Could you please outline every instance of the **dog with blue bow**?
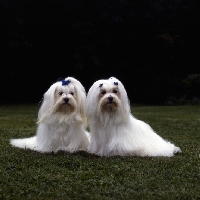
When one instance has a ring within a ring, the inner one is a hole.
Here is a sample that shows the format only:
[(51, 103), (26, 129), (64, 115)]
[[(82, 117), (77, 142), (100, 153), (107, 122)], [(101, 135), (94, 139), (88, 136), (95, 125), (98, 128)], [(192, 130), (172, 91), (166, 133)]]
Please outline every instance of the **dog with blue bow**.
[(85, 150), (89, 147), (90, 136), (86, 129), (86, 122), (87, 124), (85, 109), (86, 97), (86, 93), (84, 88), (82, 84), (76, 79), (72, 77), (68, 77), (64, 79), (53, 84), (45, 93), (43, 97), (43, 101), (38, 113), (37, 128), (37, 134), (29, 138), (25, 138), (11, 139), (10, 143), (12, 146), (24, 149), (29, 149), (40, 152), (44, 153), (53, 152), (64, 151), (72, 153), (81, 150)]

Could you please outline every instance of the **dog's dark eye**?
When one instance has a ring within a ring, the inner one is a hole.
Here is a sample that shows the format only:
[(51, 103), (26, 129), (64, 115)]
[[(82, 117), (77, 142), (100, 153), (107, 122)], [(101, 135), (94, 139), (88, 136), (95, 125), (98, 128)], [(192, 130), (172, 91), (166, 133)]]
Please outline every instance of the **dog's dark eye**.
[(70, 92), (70, 93), (73, 97), (74, 93), (74, 92)]
[(117, 93), (117, 90), (113, 90), (113, 93)]
[(59, 92), (60, 97), (63, 93), (64, 92)]
[(106, 94), (106, 91), (102, 91), (101, 94), (104, 94), (102, 95)]

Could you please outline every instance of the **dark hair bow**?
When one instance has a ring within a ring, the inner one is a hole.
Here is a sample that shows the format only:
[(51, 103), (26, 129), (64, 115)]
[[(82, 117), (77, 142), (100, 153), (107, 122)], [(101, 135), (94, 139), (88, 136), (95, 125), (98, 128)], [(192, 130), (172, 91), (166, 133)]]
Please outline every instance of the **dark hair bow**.
[(67, 85), (72, 81), (69, 80), (65, 80), (67, 81), (63, 80), (62, 81), (62, 85)]
[(118, 85), (118, 82), (114, 82), (114, 85)]

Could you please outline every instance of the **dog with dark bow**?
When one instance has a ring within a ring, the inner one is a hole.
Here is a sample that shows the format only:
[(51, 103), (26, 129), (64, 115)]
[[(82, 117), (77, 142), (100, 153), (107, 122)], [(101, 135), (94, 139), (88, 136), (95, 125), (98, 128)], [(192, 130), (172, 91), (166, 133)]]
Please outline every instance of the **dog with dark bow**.
[(127, 93), (124, 86), (121, 81), (114, 77), (110, 77), (112, 78), (99, 80), (93, 83), (91, 87), (88, 92), (86, 102), (86, 114), (90, 131), (91, 137), (90, 144), (88, 150), (89, 153), (94, 154), (101, 156), (112, 156), (116, 155), (127, 156), (148, 156), (153, 157), (158, 156), (171, 157), (176, 153), (181, 152), (181, 149), (169, 141), (165, 140), (160, 136), (146, 123), (140, 120), (135, 118), (131, 113), (130, 106), (130, 102), (128, 98)]
[(40, 152), (44, 153), (53, 152), (64, 151), (72, 153), (81, 150), (87, 150), (88, 146), (89, 146), (90, 136), (86, 129), (87, 120), (85, 111), (86, 95), (85, 89), (81, 83), (76, 79), (72, 77), (68, 77), (60, 81), (59, 81), (51, 85), (49, 89), (45, 93), (43, 97), (43, 101), (38, 113), (37, 130), (37, 134), (29, 138), (25, 138), (11, 139), (10, 143), (12, 146), (24, 149), (29, 149)]

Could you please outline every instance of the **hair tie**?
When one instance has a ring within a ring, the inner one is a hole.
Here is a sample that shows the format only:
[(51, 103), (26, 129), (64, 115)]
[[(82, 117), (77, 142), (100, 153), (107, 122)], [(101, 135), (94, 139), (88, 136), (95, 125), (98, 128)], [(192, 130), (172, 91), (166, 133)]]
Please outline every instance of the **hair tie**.
[(64, 81), (66, 80), (62, 80), (62, 85), (68, 85), (71, 81), (70, 80)]

